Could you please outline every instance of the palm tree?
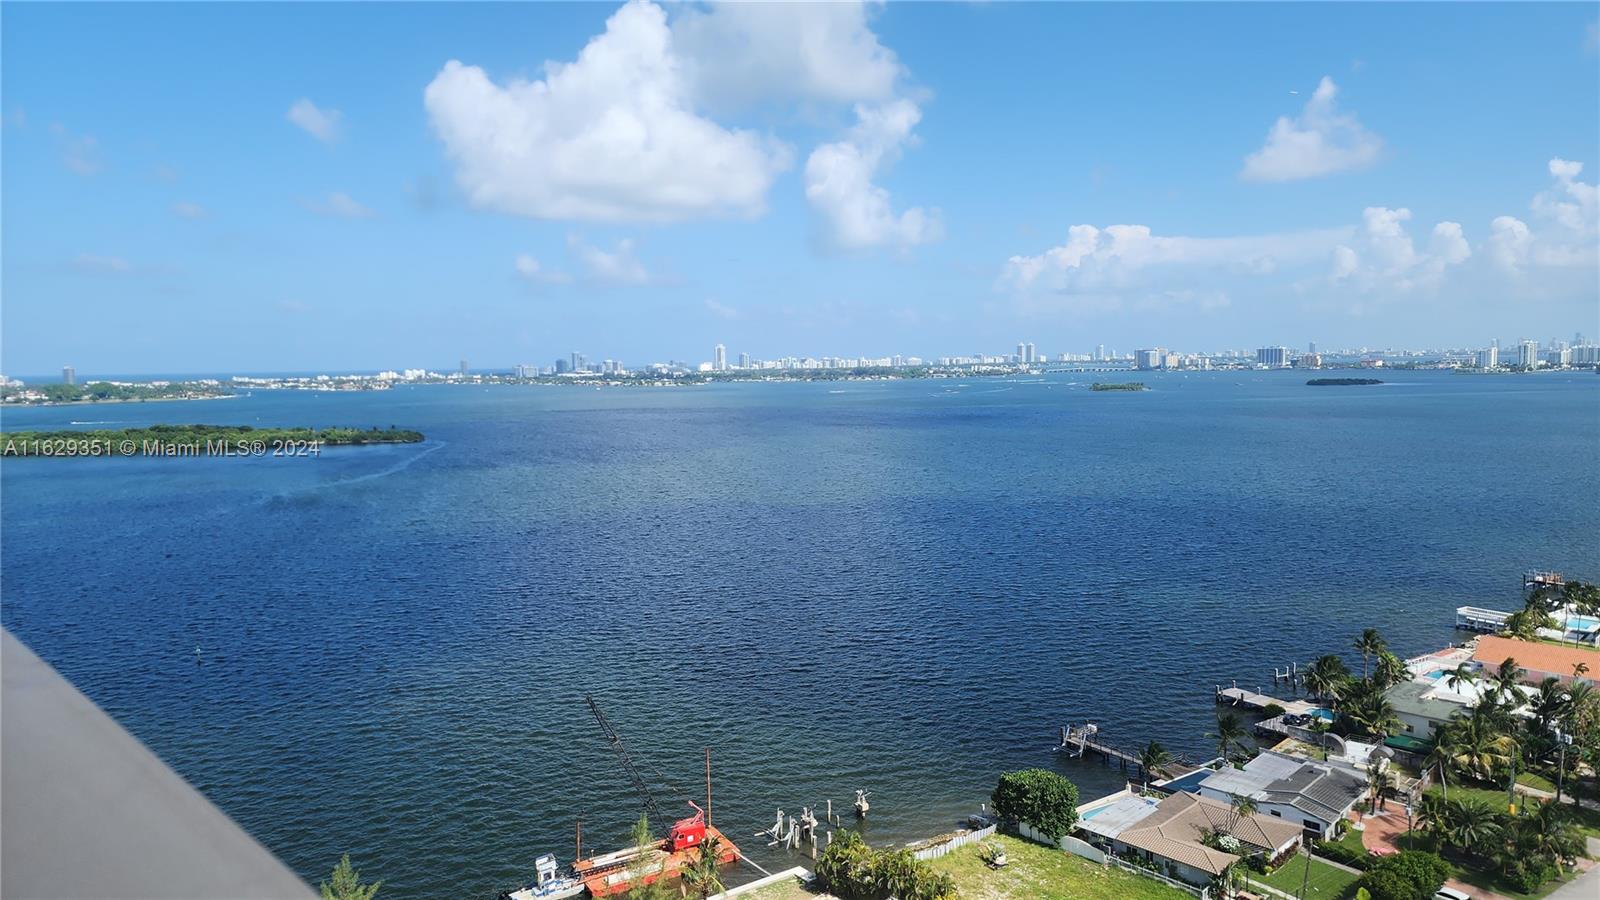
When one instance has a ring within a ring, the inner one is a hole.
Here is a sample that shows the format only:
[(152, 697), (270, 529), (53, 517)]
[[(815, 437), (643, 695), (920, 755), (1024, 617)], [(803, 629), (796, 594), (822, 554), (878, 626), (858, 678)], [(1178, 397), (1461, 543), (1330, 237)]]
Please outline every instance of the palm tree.
[(381, 882), (366, 884), (361, 883), (359, 872), (353, 868), (348, 854), (344, 854), (332, 873), (330, 882), (322, 882), (319, 887), (320, 900), (371, 900), (381, 886)]
[(1363, 679), (1368, 678), (1368, 667), (1369, 657), (1380, 655), (1387, 650), (1386, 642), (1376, 628), (1366, 628), (1354, 643), (1354, 649), (1361, 653), (1363, 661)]
[(1346, 710), (1345, 715), (1355, 724), (1369, 734), (1377, 736), (1380, 742), (1401, 728), (1402, 724), (1395, 709), (1389, 700), (1383, 694), (1375, 692)]
[(1349, 670), (1340, 658), (1330, 653), (1315, 660), (1306, 672), (1305, 683), (1308, 690), (1314, 697), (1329, 698), (1335, 696), (1350, 677)]
[(1440, 735), (1440, 743), (1446, 743), (1446, 751), (1449, 755), (1451, 767), (1484, 781), (1492, 780), (1496, 772), (1510, 765), (1517, 751), (1517, 744), (1513, 738), (1496, 727), (1492, 721), (1480, 716), (1469, 716), (1457, 721), (1456, 725)]
[(1242, 748), (1246, 732), (1238, 715), (1232, 712), (1218, 712), (1216, 732), (1207, 733), (1206, 737), (1215, 740), (1219, 756), (1226, 760), (1231, 760), (1231, 750), (1237, 747)]
[(722, 846), (719, 838), (712, 834), (699, 847), (698, 854), (689, 866), (682, 868), (682, 880), (695, 896), (706, 898), (725, 890), (718, 869), (718, 858), (722, 852)]
[(1540, 736), (1547, 735), (1552, 725), (1565, 718), (1565, 711), (1570, 701), (1570, 696), (1558, 677), (1550, 676), (1541, 681), (1529, 705), (1536, 728), (1534, 733)]
[(1484, 801), (1459, 798), (1448, 802), (1447, 811), (1446, 845), (1461, 848), (1470, 854), (1485, 855), (1493, 849), (1495, 839), (1502, 833), (1499, 814)]
[(1382, 689), (1386, 690), (1390, 687), (1400, 684), (1410, 679), (1411, 673), (1407, 664), (1396, 655), (1385, 650), (1379, 653), (1377, 657), (1377, 663), (1372, 678)]
[(1587, 663), (1581, 661), (1573, 665), (1573, 676), (1574, 682), (1581, 681), (1586, 674), (1591, 670)]
[(1417, 821), (1424, 831), (1438, 838), (1443, 831), (1448, 831), (1450, 806), (1447, 795), (1425, 793), (1418, 804), (1417, 813)]
[(1144, 777), (1144, 787), (1147, 791), (1151, 772), (1160, 774), (1164, 768), (1174, 762), (1174, 756), (1158, 742), (1152, 740), (1139, 752), (1139, 764)]
[(1566, 865), (1573, 863), (1585, 852), (1585, 840), (1580, 830), (1570, 819), (1565, 807), (1557, 803), (1543, 803), (1528, 814), (1519, 817), (1512, 823), (1515, 830), (1527, 832), (1521, 843), (1540, 857), (1548, 860), (1564, 871)]
[(1463, 684), (1474, 684), (1478, 678), (1477, 673), (1467, 662), (1463, 661), (1453, 670), (1444, 675), (1445, 684), (1451, 691), (1458, 692), (1458, 688)]
[(1437, 772), (1445, 799), (1448, 799), (1448, 785), (1446, 775), (1448, 767), (1453, 764), (1453, 748), (1450, 742), (1449, 733), (1456, 724), (1452, 722), (1445, 725), (1436, 731), (1433, 744), (1424, 760), (1424, 772), (1432, 770)]
[(1500, 665), (1499, 670), (1494, 678), (1496, 690), (1512, 701), (1512, 708), (1519, 705), (1516, 701), (1520, 694), (1517, 688), (1525, 674), (1525, 670), (1519, 667), (1513, 657), (1507, 657)]
[(1233, 837), (1240, 820), (1254, 816), (1258, 808), (1256, 803), (1251, 797), (1243, 795), (1232, 795), (1229, 806), (1229, 812), (1225, 822), (1225, 833)]

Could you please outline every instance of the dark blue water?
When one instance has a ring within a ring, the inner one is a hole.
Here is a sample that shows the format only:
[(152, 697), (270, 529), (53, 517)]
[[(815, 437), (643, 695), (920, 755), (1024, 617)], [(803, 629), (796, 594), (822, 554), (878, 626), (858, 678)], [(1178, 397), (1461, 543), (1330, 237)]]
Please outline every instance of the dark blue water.
[[(1600, 377), (1484, 377), (1390, 372), (1383, 387), (1311, 388), (1295, 373), (1148, 376), (1145, 394), (1090, 394), (1075, 378), (726, 386), (641, 390), (433, 386), (373, 394), (262, 393), (233, 400), (4, 411), (6, 429), (90, 421), (409, 426), (429, 434), (425, 446), (341, 448), (313, 460), (9, 460), (0, 465), (4, 623), (310, 880), (321, 877), (345, 851), (393, 897), (480, 896), (525, 877), (540, 850), (570, 858), (573, 821), (583, 816), (587, 847), (621, 846), (638, 804), (581, 701), (592, 691), (654, 779), (699, 795), (702, 746), (715, 747), (715, 819), (764, 864), (780, 861), (750, 837), (777, 809), (873, 790), (872, 840), (895, 843), (937, 832), (985, 798), (1000, 770), (1045, 763), (1060, 723), (1093, 719), (1111, 741), (1204, 752), (1216, 682), (1266, 683), (1271, 667), (1346, 647), (1360, 628), (1377, 625), (1407, 655), (1443, 644), (1458, 604), (1510, 605), (1529, 566), (1600, 577)], [(1120, 773), (1095, 764), (1060, 763), (1089, 795), (1120, 784)]]

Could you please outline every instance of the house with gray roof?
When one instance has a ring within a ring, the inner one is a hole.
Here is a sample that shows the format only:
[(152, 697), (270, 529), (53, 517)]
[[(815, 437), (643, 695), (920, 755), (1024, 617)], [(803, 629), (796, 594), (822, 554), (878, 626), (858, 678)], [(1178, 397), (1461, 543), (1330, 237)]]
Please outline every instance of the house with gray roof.
[(1199, 794), (1224, 803), (1231, 803), (1234, 797), (1249, 797), (1261, 812), (1299, 826), (1312, 838), (1336, 838), (1346, 817), (1368, 788), (1366, 776), (1354, 768), (1334, 762), (1309, 761), (1268, 750), (1239, 768), (1225, 768), (1199, 782)]
[[(1079, 834), (1095, 846), (1124, 858), (1135, 858), (1155, 864), (1170, 877), (1203, 887), (1245, 856), (1260, 856), (1274, 864), (1295, 851), (1303, 837), (1301, 826), (1260, 813), (1242, 816), (1225, 803), (1181, 791), (1157, 801), (1128, 790), (1080, 807)], [(1212, 836), (1231, 836), (1236, 852), (1222, 849)]]

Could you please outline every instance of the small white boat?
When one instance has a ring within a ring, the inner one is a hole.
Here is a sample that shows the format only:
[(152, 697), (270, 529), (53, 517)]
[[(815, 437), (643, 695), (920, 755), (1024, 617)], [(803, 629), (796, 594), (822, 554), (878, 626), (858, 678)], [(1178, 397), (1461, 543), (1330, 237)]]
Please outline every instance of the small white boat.
[(551, 854), (543, 854), (536, 859), (536, 881), (531, 885), (502, 895), (502, 900), (560, 900), (581, 895), (585, 890), (584, 882), (575, 877), (562, 875), (556, 857)]

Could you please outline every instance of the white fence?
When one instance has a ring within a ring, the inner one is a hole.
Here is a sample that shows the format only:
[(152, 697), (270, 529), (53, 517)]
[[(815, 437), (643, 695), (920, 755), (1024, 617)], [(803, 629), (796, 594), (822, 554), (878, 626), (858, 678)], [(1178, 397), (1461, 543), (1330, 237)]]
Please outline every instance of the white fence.
[(966, 832), (944, 842), (914, 851), (913, 856), (920, 861), (924, 861), (941, 857), (961, 847), (980, 841), (993, 835), (996, 831), (996, 826), (992, 824), (983, 828)]
[(1204, 897), (1206, 893), (1203, 889), (1152, 870), (1135, 865), (1113, 856), (1107, 855), (1107, 861), (1116, 866), (1126, 871), (1163, 882), (1173, 887), (1192, 895)]
[(1102, 865), (1106, 863), (1108, 855), (1098, 848), (1080, 839), (1069, 836), (1062, 839), (1061, 845), (1062, 849), (1081, 857)]

